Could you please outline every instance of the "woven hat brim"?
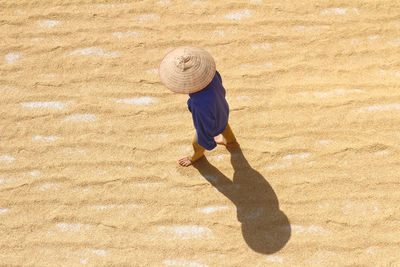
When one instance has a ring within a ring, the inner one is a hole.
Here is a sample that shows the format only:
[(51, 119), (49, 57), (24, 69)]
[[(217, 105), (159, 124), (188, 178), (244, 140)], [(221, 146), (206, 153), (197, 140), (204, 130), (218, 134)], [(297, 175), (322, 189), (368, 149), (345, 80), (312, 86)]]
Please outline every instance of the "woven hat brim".
[[(187, 94), (197, 92), (203, 89), (211, 82), (215, 75), (216, 71), (216, 66), (213, 57), (206, 51), (200, 48), (189, 46), (182, 46), (184, 47), (179, 47), (169, 52), (162, 60), (159, 69), (159, 75), (162, 83), (170, 90), (176, 93)], [(183, 69), (177, 65), (177, 58), (181, 57), (184, 55), (188, 55), (189, 59), (187, 63), (190, 67), (187, 69)]]

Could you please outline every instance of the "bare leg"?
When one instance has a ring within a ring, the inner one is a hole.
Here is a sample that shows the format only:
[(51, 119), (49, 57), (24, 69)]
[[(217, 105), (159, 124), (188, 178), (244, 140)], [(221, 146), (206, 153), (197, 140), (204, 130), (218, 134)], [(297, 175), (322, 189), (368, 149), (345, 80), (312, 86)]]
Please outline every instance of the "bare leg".
[(199, 159), (204, 156), (204, 153), (205, 149), (197, 143), (197, 135), (196, 133), (193, 139), (192, 144), (194, 152), (192, 156), (186, 156), (179, 159), (178, 162), (181, 166), (187, 167), (191, 165), (191, 164)]

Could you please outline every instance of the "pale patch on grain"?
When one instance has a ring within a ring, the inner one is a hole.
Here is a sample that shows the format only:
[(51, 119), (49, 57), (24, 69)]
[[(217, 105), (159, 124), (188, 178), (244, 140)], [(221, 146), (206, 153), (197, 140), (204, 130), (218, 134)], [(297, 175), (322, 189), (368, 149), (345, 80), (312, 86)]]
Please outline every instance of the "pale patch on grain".
[(57, 228), (63, 232), (76, 232), (84, 230), (86, 230), (90, 229), (90, 226), (85, 224), (77, 223), (72, 223), (74, 224), (68, 223), (58, 223), (56, 224)]
[(237, 96), (236, 99), (240, 101), (247, 101), (251, 99), (249, 96)]
[(141, 23), (151, 21), (155, 21), (160, 19), (159, 15), (155, 14), (142, 14), (139, 18), (139, 22)]
[[(81, 185), (83, 186), (76, 187), (70, 190), (72, 192), (86, 193), (90, 192), (90, 186), (85, 186)], [(65, 168), (68, 169), (70, 168)]]
[(26, 11), (24, 11), (19, 9), (15, 11), (16, 13), (21, 14), (26, 14)]
[(387, 41), (387, 44), (394, 45), (399, 45), (400, 43), (400, 38), (396, 38), (398, 39), (391, 41)]
[(55, 141), (60, 139), (60, 137), (56, 136), (36, 136), (32, 137), (32, 140), (37, 141), (41, 141), (46, 142)]
[(370, 247), (366, 249), (366, 251), (367, 253), (372, 255), (375, 254), (375, 249), (377, 248), (373, 247)]
[(37, 21), (37, 25), (40, 27), (51, 28), (61, 23), (59, 22), (61, 21), (53, 20), (39, 20), (41, 21)]
[(147, 188), (151, 187), (164, 186), (164, 183), (158, 182), (150, 182), (146, 183), (136, 183), (131, 185), (135, 187)]
[(376, 39), (380, 36), (378, 35), (370, 35), (372, 36), (368, 36), (368, 39), (371, 41)]
[(267, 259), (267, 261), (278, 263), (283, 263), (283, 258), (279, 256), (269, 256), (265, 259)]
[(115, 36), (120, 39), (123, 38), (134, 37), (138, 37), (139, 34), (136, 32), (128, 32), (124, 33), (120, 32), (115, 32), (114, 31), (113, 36)]
[(207, 206), (209, 207), (197, 208), (197, 211), (203, 213), (208, 214), (213, 213), (218, 211), (227, 210), (230, 208), (227, 206)]
[(20, 54), (18, 53), (9, 53), (5, 55), (5, 61), (9, 64), (10, 64), (14, 63), (20, 59)]
[(247, 10), (243, 10), (229, 13), (224, 16), (226, 18), (232, 20), (241, 20), (243, 18), (250, 18), (252, 16), (251, 11), (246, 9)]
[(134, 97), (136, 98), (131, 98), (117, 99), (116, 102), (119, 103), (131, 104), (138, 105), (147, 105), (151, 103), (155, 103), (159, 101), (155, 98), (149, 97)]
[[(273, 145), (276, 143), (274, 141), (270, 141), (266, 140), (263, 142), (269, 145)], [(232, 155), (232, 154), (231, 153), (231, 155)]]
[(157, 4), (164, 5), (170, 4), (170, 0), (161, 0), (157, 2)]
[(214, 30), (213, 32), (213, 36), (218, 36), (223, 37), (225, 34), (224, 30)]
[(317, 206), (319, 207), (317, 208), (324, 209), (328, 209), (330, 205), (328, 204), (330, 203), (322, 203), (324, 204), (319, 203)]
[(163, 264), (169, 266), (183, 266), (200, 267), (208, 267), (208, 265), (193, 261), (189, 261), (184, 259), (167, 259), (163, 261)]
[(74, 148), (66, 147), (68, 148), (63, 148), (62, 151), (64, 153), (72, 154), (77, 152), (81, 154), (85, 153), (85, 150), (83, 149), (78, 148)]
[(382, 150), (380, 151), (375, 152), (375, 155), (380, 156), (386, 155), (390, 153), (386, 150)]
[(176, 48), (174, 47), (169, 47), (165, 49), (165, 54), (169, 53), (170, 52)]
[(362, 42), (356, 39), (351, 39), (350, 42), (351, 45), (358, 45)]
[(114, 31), (113, 36), (119, 37), (117, 38), (122, 38), (123, 34), (122, 32), (115, 32)]
[(183, 225), (179, 226), (160, 226), (157, 228), (159, 232), (167, 234), (165, 236), (166, 240), (182, 239), (180, 240), (193, 239), (211, 239), (215, 238), (210, 228), (196, 225)]
[(114, 56), (118, 55), (118, 52), (116, 51), (107, 53), (103, 51), (103, 49), (96, 47), (88, 47), (88, 48), (73, 50), (75, 51), (70, 52), (70, 55), (88, 55), (93, 54), (101, 56), (109, 57), (110, 56)]
[(273, 165), (268, 166), (265, 168), (269, 169), (282, 168), (283, 168), (291, 166), (292, 164), (291, 162), (287, 162), (285, 163), (281, 163), (283, 164), (276, 163)]
[(49, 74), (42, 73), (44, 74), (40, 74), (40, 76), (48, 78), (54, 78), (55, 76), (55, 74), (53, 73), (47, 73)]
[(166, 134), (149, 134), (145, 135), (147, 139), (165, 139), (170, 135)]
[(299, 159), (303, 159), (307, 158), (311, 156), (311, 153), (300, 153), (298, 154), (289, 154), (283, 157), (284, 160)]
[(219, 161), (227, 157), (227, 155), (222, 154), (220, 155), (211, 156), (210, 158), (214, 159), (218, 161)]
[(359, 10), (356, 8), (352, 8), (352, 10), (356, 15), (360, 15)]
[(196, 0), (192, 2), (192, 5), (203, 5), (206, 3), (203, 1)]
[(354, 14), (359, 15), (359, 12), (357, 8), (353, 8), (349, 10), (348, 8), (330, 8), (328, 9), (323, 10), (319, 13), (322, 15), (343, 15), (347, 13), (347, 11), (352, 11)]
[[(289, 154), (285, 156), (284, 156), (281, 158), (285, 161), (280, 163), (276, 163), (273, 165), (267, 166), (266, 169), (285, 168), (291, 166), (292, 164), (291, 160), (294, 160), (305, 159), (311, 156), (313, 154), (309, 153), (301, 153), (297, 154)], [(306, 164), (310, 165), (312, 164), (308, 163)]]
[(297, 25), (299, 26), (294, 26), (293, 29), (294, 31), (301, 32), (309, 32), (319, 30), (329, 29), (330, 27), (325, 25), (319, 26), (307, 26)]
[(42, 191), (44, 191), (48, 189), (56, 189), (61, 185), (54, 183), (46, 183), (44, 184), (40, 187), (41, 192)]
[(251, 48), (254, 49), (271, 49), (271, 46), (273, 46), (269, 43), (263, 43), (259, 44), (251, 44)]
[(63, 120), (63, 122), (67, 121), (80, 122), (94, 122), (96, 120), (96, 116), (93, 114), (76, 114), (68, 116)]
[(150, 69), (146, 71), (146, 74), (150, 74), (148, 75), (153, 74), (158, 74), (158, 69), (154, 68), (155, 69)]
[(6, 94), (4, 95), (14, 94), (18, 93), (20, 90), (18, 88), (7, 86), (3, 86), (5, 87), (0, 88), (0, 94)]
[(297, 93), (303, 96), (307, 96), (312, 95), (319, 98), (334, 97), (343, 96), (347, 94), (354, 93), (361, 93), (365, 91), (358, 89), (351, 89), (347, 90), (343, 89), (335, 89), (337, 90), (333, 90), (325, 92), (303, 92)]
[(128, 3), (123, 3), (121, 4), (102, 4), (90, 5), (86, 5), (87, 7), (92, 8), (105, 8), (105, 9), (120, 7), (126, 7), (132, 4)]
[(19, 179), (15, 178), (0, 178), (0, 183), (13, 183), (17, 182), (22, 181), (22, 178), (17, 178)]
[(104, 250), (91, 250), (91, 252), (100, 256), (106, 256), (107, 252)]
[(26, 173), (32, 176), (37, 176), (41, 173), (40, 172), (39, 170), (34, 170)]
[(108, 205), (95, 205), (91, 207), (92, 209), (99, 210), (112, 209), (116, 207), (116, 205), (112, 204)]
[(363, 107), (359, 109), (359, 112), (366, 112), (383, 111), (392, 110), (394, 109), (399, 110), (400, 108), (400, 104), (394, 103), (393, 104), (383, 105), (375, 105), (371, 106)]
[(122, 209), (126, 211), (126, 210), (135, 209), (143, 209), (145, 206), (141, 204), (108, 204), (106, 205), (94, 205), (89, 207), (92, 209), (98, 210), (115, 209)]
[(0, 209), (0, 215), (5, 213), (9, 211), (9, 209)]
[(67, 105), (72, 104), (75, 102), (73, 101), (64, 102), (54, 101), (49, 101), (47, 102), (25, 102), (21, 103), (22, 108), (23, 107), (30, 108), (49, 108), (60, 109), (64, 109)]
[(378, 210), (377, 203), (372, 201), (368, 201), (364, 202), (360, 201), (348, 201), (345, 206), (341, 209), (344, 215), (355, 216), (360, 215), (358, 216), (369, 214), (373, 214), (377, 212)]
[(400, 72), (396, 71), (386, 70), (380, 69), (380, 73), (383, 75), (389, 75), (393, 76), (400, 77)]
[(9, 163), (10, 162), (14, 161), (16, 159), (12, 156), (8, 155), (1, 155), (0, 158), (0, 162), (4, 161)]
[(185, 153), (190, 151), (194, 149), (193, 148), (192, 145), (182, 145), (181, 147), (180, 145), (180, 150), (181, 152), (185, 152)]

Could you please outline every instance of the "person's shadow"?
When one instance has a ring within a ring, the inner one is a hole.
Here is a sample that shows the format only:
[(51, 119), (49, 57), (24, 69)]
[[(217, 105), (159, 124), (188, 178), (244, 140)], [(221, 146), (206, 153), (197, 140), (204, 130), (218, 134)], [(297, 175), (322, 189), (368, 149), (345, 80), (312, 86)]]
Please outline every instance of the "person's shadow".
[(227, 149), (231, 152), (231, 162), (234, 169), (234, 173), (233, 182), (216, 168), (210, 164), (204, 156), (192, 164), (200, 173), (205, 178), (218, 190), (228, 198), (236, 205), (237, 211), (237, 217), (241, 224), (243, 238), (251, 249), (259, 253), (267, 254), (271, 254), (276, 252), (283, 248), (290, 238), (291, 234), (291, 230), (289, 221), (287, 217), (279, 208), (279, 204), (275, 192), (262, 175), (251, 167), (245, 158), (240, 148)]

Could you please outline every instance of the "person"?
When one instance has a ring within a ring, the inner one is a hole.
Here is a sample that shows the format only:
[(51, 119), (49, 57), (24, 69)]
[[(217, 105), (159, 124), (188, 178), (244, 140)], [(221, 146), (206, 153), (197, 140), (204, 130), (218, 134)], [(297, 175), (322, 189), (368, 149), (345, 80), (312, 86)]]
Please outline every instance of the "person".
[(188, 109), (192, 114), (193, 121), (196, 132), (192, 141), (193, 151), (192, 155), (182, 157), (177, 162), (182, 166), (188, 167), (194, 162), (204, 156), (205, 150), (213, 150), (217, 145), (224, 145), (229, 148), (239, 147), (239, 145), (234, 135), (228, 122), (229, 114), (229, 106), (225, 98), (226, 92), (222, 84), (222, 79), (220, 74), (216, 69), (215, 61), (211, 55), (203, 49), (191, 46), (182, 46), (173, 50), (166, 55), (161, 62), (159, 69), (159, 75), (162, 83), (170, 90), (175, 93), (189, 94), (189, 98), (187, 102)]

